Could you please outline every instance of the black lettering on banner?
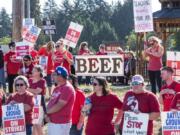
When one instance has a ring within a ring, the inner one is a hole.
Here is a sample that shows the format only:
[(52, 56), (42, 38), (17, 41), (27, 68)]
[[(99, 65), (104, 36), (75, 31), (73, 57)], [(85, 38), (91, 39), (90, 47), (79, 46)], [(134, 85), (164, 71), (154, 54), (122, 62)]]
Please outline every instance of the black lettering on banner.
[(87, 69), (86, 64), (86, 60), (82, 58), (80, 59), (81, 58), (77, 59), (76, 60), (77, 64), (76, 62), (77, 66), (78, 64), (76, 72), (81, 73), (85, 72)]

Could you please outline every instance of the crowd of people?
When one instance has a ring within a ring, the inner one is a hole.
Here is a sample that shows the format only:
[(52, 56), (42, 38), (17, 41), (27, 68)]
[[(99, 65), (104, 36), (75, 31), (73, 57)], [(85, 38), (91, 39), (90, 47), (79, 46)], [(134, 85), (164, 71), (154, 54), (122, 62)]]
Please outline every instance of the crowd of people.
[[(4, 104), (10, 104), (23, 103), (26, 123), (26, 135), (43, 135), (43, 126), (47, 123), (48, 127), (47, 129), (48, 135), (82, 135), (84, 129), (86, 135), (115, 135), (116, 131), (122, 134), (124, 112), (128, 111), (136, 113), (145, 113), (149, 114), (149, 118), (147, 134), (149, 135), (153, 135), (153, 121), (158, 119), (161, 111), (160, 104), (164, 107), (162, 111), (175, 111), (180, 110), (180, 88), (180, 84), (173, 79), (173, 69), (170, 67), (162, 67), (162, 58), (164, 51), (159, 39), (156, 37), (150, 37), (148, 41), (148, 45), (145, 49), (145, 53), (149, 58), (149, 66), (148, 64), (149, 77), (151, 85), (151, 91), (146, 90), (144, 78), (140, 75), (135, 74), (135, 69), (136, 61), (133, 52), (126, 53), (120, 48), (117, 49), (117, 55), (123, 55), (124, 61), (125, 82), (127, 85), (130, 79), (131, 89), (126, 92), (124, 98), (117, 95), (109, 89), (107, 79), (104, 77), (94, 77), (86, 76), (85, 83), (93, 87), (93, 91), (92, 94), (86, 96), (84, 92), (79, 88), (79, 83), (82, 83), (82, 77), (77, 77), (74, 73), (73, 67), (74, 59), (70, 49), (63, 44), (63, 39), (59, 40), (55, 43), (51, 41), (36, 51), (32, 49), (29, 55), (25, 55), (22, 59), (16, 59), (15, 42), (10, 42), (9, 47), (10, 51), (5, 54), (1, 51), (0, 54), (0, 79), (1, 88), (0, 97), (0, 106)], [(36, 95), (41, 95), (41, 105), (44, 119), (38, 124), (33, 124), (33, 108), (34, 104), (33, 99)], [(105, 49), (105, 45), (101, 44), (97, 53), (90, 51), (87, 42), (81, 42), (77, 55), (108, 55)], [(40, 57), (47, 58), (47, 67), (40, 64)], [(8, 93), (6, 90), (6, 82), (4, 73), (7, 73)], [(115, 113), (115, 108), (118, 112), (113, 123), (112, 121)], [(158, 96), (156, 92), (157, 85), (160, 92)], [(48, 93), (48, 102), (45, 101), (47, 91)], [(0, 114), (2, 119), (2, 109), (1, 107)], [(161, 86), (162, 79), (165, 84)], [(87, 122), (84, 121), (87, 116)]]

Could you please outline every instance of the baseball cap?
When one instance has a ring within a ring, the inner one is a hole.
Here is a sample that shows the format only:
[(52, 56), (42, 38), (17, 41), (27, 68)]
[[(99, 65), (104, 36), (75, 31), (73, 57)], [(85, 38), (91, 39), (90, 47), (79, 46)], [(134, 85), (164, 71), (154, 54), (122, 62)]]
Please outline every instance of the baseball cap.
[(135, 75), (132, 77), (132, 81), (131, 82), (133, 86), (133, 84), (136, 85), (144, 83), (144, 78), (140, 75)]
[(57, 75), (61, 75), (63, 78), (67, 79), (68, 75), (68, 74), (67, 70), (63, 67), (62, 66), (58, 66), (55, 70), (55, 73), (56, 71)]

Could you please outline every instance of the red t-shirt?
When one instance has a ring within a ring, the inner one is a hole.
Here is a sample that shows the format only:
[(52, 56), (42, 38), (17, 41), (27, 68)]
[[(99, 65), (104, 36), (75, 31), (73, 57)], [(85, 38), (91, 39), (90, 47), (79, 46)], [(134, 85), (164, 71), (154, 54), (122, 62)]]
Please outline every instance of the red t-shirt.
[(86, 127), (86, 135), (109, 135), (114, 134), (114, 128), (112, 122), (112, 121), (114, 114), (114, 110), (115, 108), (120, 109), (122, 109), (122, 103), (119, 98), (115, 95), (110, 93), (106, 96), (103, 96), (99, 97), (95, 94), (91, 95), (90, 97), (92, 104), (92, 108), (91, 108)]
[[(171, 103), (175, 95), (171, 94), (165, 94), (161, 97), (163, 97), (163, 111), (170, 111), (171, 105)], [(180, 84), (177, 82), (173, 81), (169, 86), (166, 85), (162, 86), (161, 90), (170, 89), (175, 91), (175, 93), (180, 92)]]
[(38, 63), (37, 58), (38, 60), (38, 51), (37, 51), (33, 49), (34, 50), (31, 50), (30, 54), (33, 60), (33, 64), (37, 64)]
[[(34, 65), (32, 64), (28, 65), (24, 64), (25, 65), (23, 69), (23, 65), (21, 64), (20, 68), (21, 74), (25, 75), (27, 78), (30, 78), (32, 74), (32, 69), (33, 71)], [(25, 70), (25, 74), (24, 72)], [(25, 68), (25, 69), (24, 70), (24, 68)]]
[(172, 102), (171, 107), (173, 109), (179, 110), (180, 112), (180, 92), (178, 92), (175, 96)]
[[(126, 111), (131, 111), (133, 112), (134, 110), (139, 111), (142, 113), (149, 113), (147, 114), (154, 112), (160, 112), (160, 106), (158, 101), (156, 97), (153, 93), (146, 91), (145, 92), (140, 94), (136, 94), (132, 91), (128, 91), (125, 95), (123, 102), (123, 109), (124, 113)], [(149, 120), (148, 126), (147, 135), (153, 135), (153, 121), (151, 120)], [(123, 117), (120, 125), (120, 129), (123, 129), (123, 121), (124, 117)]]
[(32, 107), (28, 112), (25, 112), (25, 118), (26, 124), (32, 124), (32, 116), (34, 103), (33, 100), (33, 94), (27, 91), (25, 93), (21, 95), (17, 93), (13, 93), (12, 96), (11, 94), (7, 101), (7, 105), (8, 104), (12, 101), (14, 101), (18, 103), (28, 104), (31, 108)]
[[(148, 70), (153, 71), (157, 71), (161, 69), (162, 65), (162, 57), (156, 57), (152, 55), (148, 55), (149, 57)], [(158, 52), (159, 47), (157, 47), (156, 52)]]
[(60, 100), (68, 101), (67, 102), (67, 104), (65, 106), (55, 113), (51, 114), (49, 114), (50, 120), (53, 123), (62, 124), (66, 123), (70, 123), (72, 118), (72, 111), (75, 99), (75, 91), (72, 85), (68, 82), (64, 84), (64, 85), (56, 87), (54, 90), (50, 100), (48, 104), (48, 107), (47, 108), (49, 109), (55, 105)]
[(81, 109), (84, 104), (85, 99), (85, 95), (84, 94), (81, 90), (77, 89), (75, 91), (76, 95), (75, 98), (76, 96), (73, 109), (72, 114), (72, 124), (77, 124), (79, 121), (81, 113)]
[(107, 55), (107, 52), (105, 52), (103, 53), (99, 51), (99, 52), (96, 53), (96, 55)]
[(42, 79), (37, 82), (33, 82), (33, 81), (32, 77), (30, 80), (29, 78), (29, 82), (30, 88), (34, 89), (41, 88), (42, 90), (43, 91), (39, 94), (44, 95), (45, 95), (46, 91), (45, 92), (46, 87), (46, 83), (45, 79)]
[(54, 70), (54, 63), (52, 59), (52, 53), (48, 53), (46, 49), (46, 47), (41, 47), (38, 53), (40, 56), (47, 56), (48, 57), (47, 66), (47, 74), (52, 74), (52, 73)]
[(90, 51), (88, 50), (79, 50), (78, 55), (89, 55), (90, 53)]
[(16, 53), (11, 51), (9, 51), (9, 52), (5, 54), (4, 59), (5, 62), (7, 62), (7, 73), (10, 74), (14, 75), (18, 74), (18, 72), (20, 68), (20, 64), (21, 62), (16, 59)]
[(68, 73), (71, 73), (71, 65), (70, 62), (69, 64), (67, 60), (63, 58), (63, 56), (66, 52), (67, 53), (67, 57), (72, 60), (73, 60), (73, 56), (69, 51), (59, 52), (61, 51), (57, 51), (53, 54), (55, 55), (54, 65), (55, 69), (57, 66), (62, 66), (67, 69)]

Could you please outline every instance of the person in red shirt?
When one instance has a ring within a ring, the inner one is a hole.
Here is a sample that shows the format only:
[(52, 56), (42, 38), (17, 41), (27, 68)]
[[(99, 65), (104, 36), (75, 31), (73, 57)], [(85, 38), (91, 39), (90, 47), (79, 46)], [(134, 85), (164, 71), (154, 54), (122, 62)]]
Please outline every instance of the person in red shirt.
[[(43, 107), (44, 113), (45, 115), (46, 113), (46, 107), (45, 100), (46, 86), (46, 82), (44, 78), (43, 80), (43, 68), (39, 65), (35, 65), (32, 72), (32, 78), (29, 79), (29, 83), (30, 85), (28, 91), (32, 93), (33, 93), (34, 96), (39, 95), (41, 95), (41, 106)], [(33, 127), (33, 135), (43, 135), (43, 121), (39, 122), (42, 124), (34, 124)]]
[[(144, 78), (140, 75), (136, 75), (132, 77), (131, 86), (132, 84), (132, 90), (126, 92), (123, 102), (123, 112), (130, 111), (138, 114), (139, 113), (145, 113), (149, 114), (149, 121), (147, 131), (147, 135), (153, 135), (153, 120), (155, 120), (159, 118), (160, 114), (160, 106), (158, 100), (154, 94), (153, 93), (146, 90), (145, 91)], [(123, 128), (123, 119), (121, 120), (120, 129), (120, 133), (122, 132)]]
[(27, 91), (27, 90), (29, 86), (28, 79), (24, 76), (19, 76), (15, 78), (14, 83), (15, 92), (10, 95), (6, 103), (9, 104), (23, 103), (24, 107), (25, 116), (26, 128), (26, 135), (32, 135), (32, 116), (34, 103), (33, 100), (33, 94)]
[(99, 51), (95, 54), (98, 55), (107, 55), (106, 48), (105, 49), (105, 44), (100, 44), (99, 49)]
[(52, 95), (49, 102), (47, 106), (47, 114), (45, 117), (46, 121), (49, 122), (48, 125), (48, 135), (69, 135), (71, 125), (72, 113), (74, 103), (75, 99), (75, 91), (72, 85), (67, 81), (68, 74), (67, 70), (63, 67), (62, 66), (58, 66), (53, 74), (53, 78), (54, 80), (57, 85), (53, 91)]
[(180, 92), (178, 92), (175, 96), (173, 100), (172, 99), (171, 109), (172, 111), (176, 110), (174, 111), (180, 111)]
[[(115, 126), (120, 121), (122, 113), (122, 103), (120, 99), (114, 94), (108, 90), (108, 85), (106, 79), (102, 77), (95, 77), (93, 81), (93, 85), (94, 93), (89, 97), (91, 101), (91, 103), (84, 106), (82, 110), (83, 110), (84, 113), (87, 108), (90, 108), (87, 122), (86, 129), (85, 128), (86, 135), (113, 135), (115, 134), (114, 127), (112, 122), (114, 114), (114, 109), (118, 109), (118, 114), (115, 120)], [(90, 107), (86, 107), (89, 106), (90, 104)]]
[(19, 59), (18, 61), (16, 58), (15, 46), (15, 42), (11, 42), (10, 44), (9, 42), (9, 48), (11, 50), (7, 53), (6, 53), (4, 57), (5, 65), (6, 68), (5, 68), (7, 72), (7, 76), (8, 84), (9, 93), (12, 93), (13, 91), (13, 83), (14, 79), (18, 76), (18, 72), (20, 68), (21, 63)]
[(83, 126), (84, 122), (84, 117), (85, 116), (81, 115), (81, 110), (84, 104), (85, 99), (85, 95), (84, 94), (78, 87), (78, 80), (76, 76), (72, 74), (70, 75), (69, 75), (68, 79), (69, 81), (73, 86), (75, 90), (76, 96), (72, 113), (72, 125), (70, 131), (70, 135), (82, 135)]
[(38, 63), (38, 51), (35, 50), (34, 47), (32, 47), (30, 52), (31, 58), (32, 56), (32, 61), (34, 65)]
[(174, 81), (172, 77), (173, 75), (173, 69), (170, 67), (163, 67), (161, 70), (161, 77), (164, 82), (165, 80), (165, 85), (162, 86), (159, 96), (159, 101), (163, 106), (163, 111), (170, 111), (171, 105), (171, 103), (173, 99), (177, 92), (180, 92), (180, 84), (178, 82)]
[(23, 58), (23, 64), (21, 64), (19, 72), (20, 75), (23, 75), (27, 77), (27, 78), (31, 78), (32, 74), (33, 67), (34, 67), (32, 59), (33, 58), (29, 55), (25, 55)]
[[(47, 43), (47, 45), (41, 47), (38, 53), (39, 55), (39, 57), (46, 57), (47, 59), (47, 65), (45, 65), (46, 67), (45, 66), (46, 72), (45, 70), (46, 75), (45, 77), (47, 84), (49, 92), (49, 96), (51, 95), (52, 83), (52, 77), (51, 77), (54, 70), (54, 63), (52, 59), (52, 55), (54, 54), (54, 49), (55, 43), (52, 41), (51, 41)], [(41, 64), (40, 62), (39, 64)], [(42, 66), (44, 66), (43, 64)]]
[(148, 39), (148, 43), (149, 43), (151, 47), (148, 48), (144, 50), (145, 54), (145, 55), (149, 57), (148, 70), (149, 74), (149, 78), (151, 86), (151, 91), (156, 94), (156, 85), (157, 85), (160, 92), (161, 87), (161, 83), (160, 70), (162, 67), (162, 57), (164, 53), (164, 49), (162, 45), (160, 43), (160, 39), (156, 38), (158, 37), (153, 36)]
[(68, 73), (71, 73), (71, 66), (73, 63), (73, 56), (70, 52), (66, 50), (64, 45), (63, 43), (63, 39), (59, 39), (61, 40), (57, 41), (55, 46), (56, 48), (56, 50), (53, 56), (54, 65), (54, 69), (55, 68), (59, 66), (65, 67), (67, 69)]

